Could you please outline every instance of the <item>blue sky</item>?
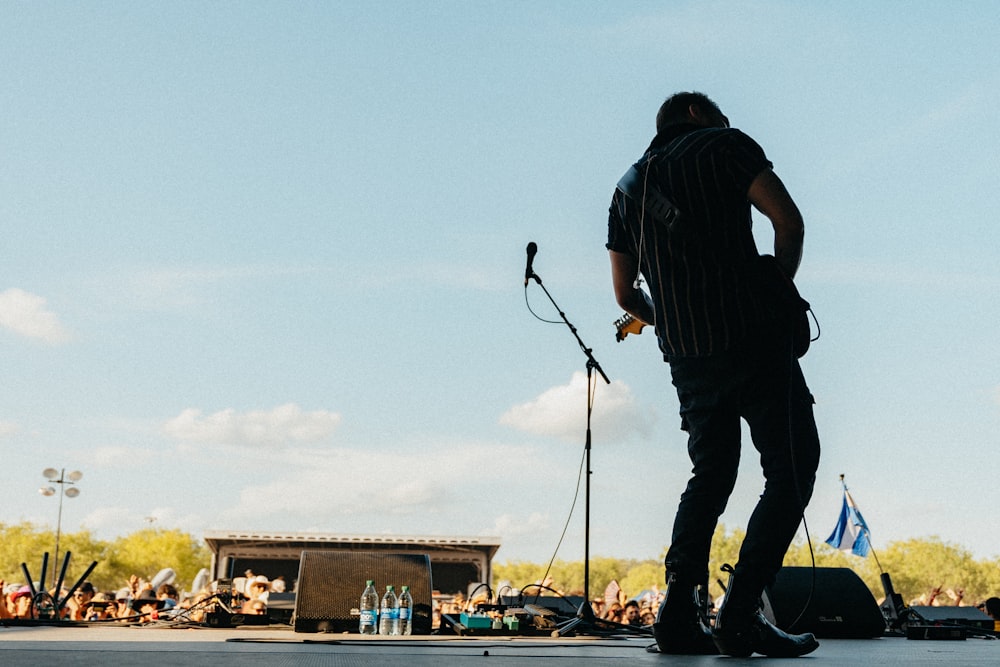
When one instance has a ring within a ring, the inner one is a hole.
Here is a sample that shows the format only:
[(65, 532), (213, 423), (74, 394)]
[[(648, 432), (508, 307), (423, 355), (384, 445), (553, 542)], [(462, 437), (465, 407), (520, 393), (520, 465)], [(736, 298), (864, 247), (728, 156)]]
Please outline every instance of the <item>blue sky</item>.
[[(539, 244), (534, 269), (614, 382), (596, 389), (593, 443), (591, 554), (656, 559), (668, 541), (672, 514), (689, 469), (669, 375), (649, 332), (617, 345), (605, 239), (607, 207), (615, 182), (651, 139), (656, 108), (672, 91), (696, 89), (712, 95), (732, 121), (762, 145), (805, 215), (808, 236), (798, 283), (822, 324), (822, 336), (804, 360), (824, 447), (816, 492), (807, 516), (814, 541), (825, 539), (839, 515), (842, 472), (881, 547), (894, 540), (935, 535), (989, 558), (1000, 554), (993, 527), (1000, 524), (1000, 367), (995, 328), (1000, 319), (997, 206), (1000, 9), (993, 3), (723, 2), (469, 2), (387, 3), (7, 2), (0, 8), (0, 218), (6, 235), (0, 256), (0, 443), (6, 475), (0, 496), (0, 521), (56, 524), (57, 501), (37, 495), (45, 467), (83, 470), (79, 497), (65, 501), (62, 528), (110, 537), (148, 526), (185, 529), (498, 536), (501, 560), (545, 560), (552, 554), (573, 501), (586, 427), (585, 359), (565, 326), (540, 323), (527, 311), (523, 281), (526, 243)], [(762, 483), (748, 442), (738, 487), (722, 522), (742, 528)], [(582, 499), (558, 556), (583, 558)], [(532, 283), (526, 295), (535, 311), (557, 320), (544, 293)], [(760, 249), (770, 248), (766, 218), (757, 217)]]

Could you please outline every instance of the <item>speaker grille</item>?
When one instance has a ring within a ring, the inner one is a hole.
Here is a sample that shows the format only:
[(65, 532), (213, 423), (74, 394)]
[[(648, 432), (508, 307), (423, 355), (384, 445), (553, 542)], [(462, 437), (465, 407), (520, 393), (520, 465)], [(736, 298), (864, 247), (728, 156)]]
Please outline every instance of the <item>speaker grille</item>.
[(398, 595), (403, 585), (408, 585), (414, 601), (412, 633), (417, 634), (430, 634), (432, 619), (432, 582), (429, 556), (422, 554), (402, 554), (356, 551), (305, 551), (301, 552), (293, 628), (297, 632), (359, 632), (357, 611), (366, 580), (373, 579), (380, 598), (387, 585), (393, 585)]

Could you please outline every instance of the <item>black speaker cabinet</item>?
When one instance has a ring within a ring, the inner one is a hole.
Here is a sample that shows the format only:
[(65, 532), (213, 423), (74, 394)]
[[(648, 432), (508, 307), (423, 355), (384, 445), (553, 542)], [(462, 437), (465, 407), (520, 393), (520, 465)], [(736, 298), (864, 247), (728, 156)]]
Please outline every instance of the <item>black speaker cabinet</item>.
[(430, 634), (432, 621), (432, 582), (429, 556), (425, 555), (356, 551), (305, 550), (301, 553), (293, 624), (294, 632), (358, 632), (360, 599), (367, 580), (373, 578), (380, 599), (387, 585), (393, 585), (398, 596), (403, 585), (409, 586), (414, 601), (412, 634)]
[(813, 632), (817, 637), (858, 639), (882, 636), (886, 629), (886, 621), (873, 595), (864, 583), (851, 569), (842, 568), (808, 567), (783, 567), (778, 573), (774, 585), (766, 592), (766, 600), (770, 605), (776, 625), (783, 630), (795, 633)]

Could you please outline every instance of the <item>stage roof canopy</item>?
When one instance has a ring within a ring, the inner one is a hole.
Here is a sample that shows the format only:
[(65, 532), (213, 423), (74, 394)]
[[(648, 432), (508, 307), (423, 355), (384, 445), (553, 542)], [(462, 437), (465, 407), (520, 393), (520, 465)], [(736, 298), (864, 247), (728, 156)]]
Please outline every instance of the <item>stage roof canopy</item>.
[(278, 546), (294, 549), (321, 548), (326, 549), (407, 551), (428, 550), (436, 552), (479, 552), (491, 560), (501, 545), (500, 537), (438, 536), (369, 535), (355, 535), (328, 533), (298, 532), (283, 532), (205, 531), (203, 538), (213, 554), (217, 555), (228, 547), (238, 547), (242, 550), (253, 550), (257, 548), (268, 550)]

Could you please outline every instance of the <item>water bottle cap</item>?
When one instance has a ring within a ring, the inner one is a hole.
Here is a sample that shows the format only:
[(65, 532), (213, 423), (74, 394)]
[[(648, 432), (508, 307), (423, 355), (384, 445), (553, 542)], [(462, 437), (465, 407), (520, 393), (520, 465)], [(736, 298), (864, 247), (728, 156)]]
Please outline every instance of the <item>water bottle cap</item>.
[(394, 587), (391, 585), (387, 585), (386, 587), (386, 591), (394, 591)]
[(369, 586), (373, 586), (375, 581), (370, 579), (366, 581), (366, 585)]
[(409, 590), (409, 586), (407, 585), (403, 585), (401, 590), (403, 591), (407, 591)]

